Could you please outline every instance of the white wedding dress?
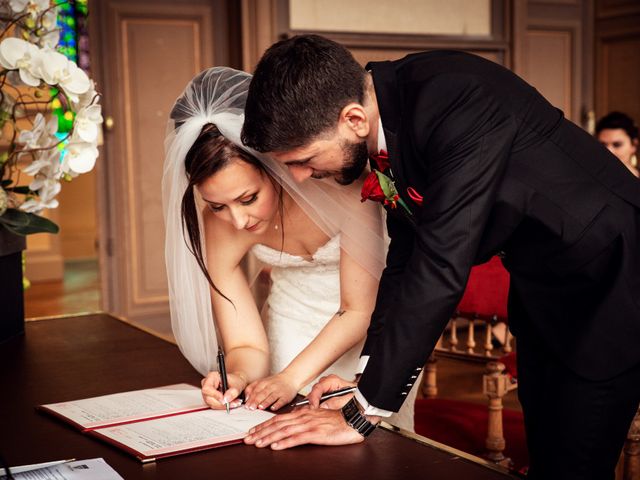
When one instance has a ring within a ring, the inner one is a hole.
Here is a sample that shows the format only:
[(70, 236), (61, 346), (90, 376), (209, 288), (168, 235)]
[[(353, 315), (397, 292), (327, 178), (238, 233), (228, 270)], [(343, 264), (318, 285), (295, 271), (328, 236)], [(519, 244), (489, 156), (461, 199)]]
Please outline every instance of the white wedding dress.
[[(252, 252), (258, 260), (271, 266), (271, 277), (272, 283), (263, 313), (268, 336), (271, 356), (271, 373), (280, 372), (311, 342), (339, 309), (340, 301), (339, 265), (340, 257), (340, 235), (334, 237), (316, 251), (310, 259), (278, 251), (260, 244), (253, 246)], [(347, 352), (319, 376), (334, 374), (351, 381), (355, 376), (360, 354), (364, 340)], [(413, 431), (414, 404), (419, 382), (416, 383), (399, 412), (386, 419), (390, 423), (406, 430)], [(315, 379), (302, 391), (306, 393), (315, 382)]]

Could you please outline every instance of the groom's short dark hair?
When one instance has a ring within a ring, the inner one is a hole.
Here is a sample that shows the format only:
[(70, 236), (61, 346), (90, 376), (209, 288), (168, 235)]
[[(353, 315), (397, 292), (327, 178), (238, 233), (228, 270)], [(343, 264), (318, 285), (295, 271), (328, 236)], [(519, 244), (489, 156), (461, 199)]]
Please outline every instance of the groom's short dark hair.
[(365, 71), (344, 46), (318, 35), (300, 35), (279, 42), (271, 46), (259, 61), (250, 84), (245, 110), (245, 121), (242, 132), (242, 141), (259, 152), (284, 151), (303, 146), (336, 125), (341, 110), (351, 102), (363, 103), (364, 94)]

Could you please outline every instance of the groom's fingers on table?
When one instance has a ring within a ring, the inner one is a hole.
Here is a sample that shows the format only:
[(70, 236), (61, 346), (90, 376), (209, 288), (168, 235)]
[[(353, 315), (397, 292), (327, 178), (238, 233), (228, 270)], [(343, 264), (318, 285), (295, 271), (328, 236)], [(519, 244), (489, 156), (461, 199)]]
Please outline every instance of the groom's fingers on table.
[(310, 409), (306, 408), (289, 414), (278, 415), (269, 420), (258, 425), (250, 430), (248, 435), (245, 439), (245, 443), (250, 444), (254, 444), (259, 447), (268, 446), (275, 438), (270, 437), (275, 434), (277, 435), (290, 434), (306, 430), (304, 414)]
[(272, 428), (276, 424), (283, 424), (283, 423), (291, 420), (295, 420), (299, 418), (306, 413), (310, 409), (307, 407), (303, 407), (299, 409), (287, 414), (281, 414), (274, 417), (262, 423), (257, 425), (249, 430), (250, 437), (251, 436), (266, 429)]
[(300, 433), (291, 435), (270, 444), (272, 450), (282, 450), (293, 447), (306, 444), (327, 445), (346, 445), (364, 442), (364, 437), (352, 428), (346, 425), (334, 426), (324, 425), (307, 430)]
[(362, 442), (364, 438), (353, 429), (347, 425), (339, 411), (311, 409), (306, 409), (301, 411), (286, 415), (280, 415), (256, 427), (245, 440), (246, 443), (262, 448), (269, 446), (276, 451), (308, 443), (323, 445), (342, 445)]

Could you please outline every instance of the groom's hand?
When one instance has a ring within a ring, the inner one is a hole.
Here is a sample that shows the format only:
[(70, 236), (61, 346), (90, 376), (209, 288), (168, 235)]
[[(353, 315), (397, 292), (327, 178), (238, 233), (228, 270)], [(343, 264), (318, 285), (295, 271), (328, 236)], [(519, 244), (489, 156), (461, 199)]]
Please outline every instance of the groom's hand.
[(363, 442), (364, 437), (346, 423), (340, 410), (319, 409), (303, 408), (292, 413), (279, 415), (251, 429), (248, 436), (244, 439), (245, 443), (261, 448), (270, 446), (274, 450), (281, 450), (304, 444), (331, 445), (343, 445)]
[(307, 398), (311, 407), (315, 408), (319, 407), (332, 409), (335, 408), (340, 408), (347, 403), (352, 396), (350, 395), (346, 395), (339, 397), (335, 397), (324, 402), (320, 406), (320, 399), (322, 395), (344, 388), (355, 386), (358, 384), (357, 383), (348, 381), (336, 375), (332, 374), (321, 378), (313, 387)]

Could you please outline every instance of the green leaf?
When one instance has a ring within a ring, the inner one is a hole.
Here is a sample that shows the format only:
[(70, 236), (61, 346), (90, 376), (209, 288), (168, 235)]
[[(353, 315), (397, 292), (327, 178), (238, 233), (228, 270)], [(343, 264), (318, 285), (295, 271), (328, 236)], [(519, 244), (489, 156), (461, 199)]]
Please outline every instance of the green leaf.
[(392, 200), (398, 193), (394, 183), (391, 179), (381, 172), (377, 170), (374, 170), (378, 178), (380, 186), (385, 196), (388, 200)]
[(58, 233), (59, 228), (55, 223), (48, 219), (38, 215), (11, 208), (6, 210), (4, 214), (0, 218), (0, 223), (4, 225), (9, 231), (19, 235), (25, 235), (37, 233)]

